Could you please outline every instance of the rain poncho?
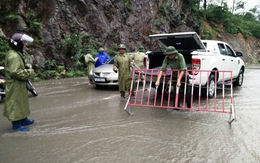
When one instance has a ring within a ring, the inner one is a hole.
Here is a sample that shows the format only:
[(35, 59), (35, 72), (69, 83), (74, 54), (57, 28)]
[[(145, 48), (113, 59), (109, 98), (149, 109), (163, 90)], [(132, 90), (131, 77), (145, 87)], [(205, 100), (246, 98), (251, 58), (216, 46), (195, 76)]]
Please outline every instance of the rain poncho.
[(131, 80), (132, 76), (130, 68), (131, 57), (127, 54), (126, 53), (122, 54), (118, 54), (114, 59), (114, 65), (113, 69), (118, 68), (119, 77), (118, 75), (119, 82), (118, 80), (119, 86), (119, 91), (128, 91), (130, 90)]
[(89, 52), (85, 57), (85, 61), (87, 66), (87, 75), (89, 75), (90, 71), (95, 68), (95, 64), (94, 66), (95, 62), (95, 60)]
[(137, 52), (132, 55), (132, 60), (134, 60), (134, 63), (139, 67), (137, 68), (143, 69), (144, 67), (144, 63), (145, 53), (141, 52)]
[(35, 75), (35, 72), (31, 69), (25, 69), (25, 65), (24, 60), (22, 57), (24, 55), (13, 50), (11, 50), (7, 52), (5, 59), (5, 79), (6, 77), (5, 86), (6, 95), (5, 98), (5, 106), (3, 114), (6, 117), (11, 121), (17, 121), (25, 118), (30, 114), (28, 98), (28, 91), (26, 87), (26, 81), (31, 78)]
[(99, 57), (98, 58), (98, 59), (95, 64), (95, 67), (98, 67), (102, 65), (107, 62), (110, 58), (105, 52), (98, 52), (100, 53), (96, 54), (95, 58)]

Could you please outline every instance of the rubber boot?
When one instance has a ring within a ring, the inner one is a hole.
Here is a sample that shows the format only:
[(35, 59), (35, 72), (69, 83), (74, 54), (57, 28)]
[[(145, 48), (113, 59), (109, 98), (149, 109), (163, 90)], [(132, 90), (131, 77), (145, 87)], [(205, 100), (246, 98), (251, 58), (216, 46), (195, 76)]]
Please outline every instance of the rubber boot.
[(34, 120), (32, 119), (28, 119), (27, 117), (21, 120), (21, 125), (24, 126), (30, 125), (34, 123)]
[(125, 91), (120, 91), (120, 94), (122, 98), (125, 98)]
[(12, 130), (25, 132), (28, 131), (30, 130), (28, 128), (21, 125), (21, 121), (12, 121)]

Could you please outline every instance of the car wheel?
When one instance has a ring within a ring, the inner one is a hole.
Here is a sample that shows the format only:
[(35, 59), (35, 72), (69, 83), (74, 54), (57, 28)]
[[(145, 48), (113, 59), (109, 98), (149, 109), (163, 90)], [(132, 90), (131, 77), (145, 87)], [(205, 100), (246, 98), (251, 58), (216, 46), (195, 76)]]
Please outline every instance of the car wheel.
[(2, 102), (3, 98), (2, 94), (1, 96), (0, 94), (0, 104)]
[(241, 69), (237, 77), (235, 82), (234, 83), (235, 86), (242, 86), (244, 77), (244, 71), (242, 70)]
[(96, 83), (95, 87), (96, 85), (96, 89), (99, 89), (103, 86), (101, 85), (97, 85)]

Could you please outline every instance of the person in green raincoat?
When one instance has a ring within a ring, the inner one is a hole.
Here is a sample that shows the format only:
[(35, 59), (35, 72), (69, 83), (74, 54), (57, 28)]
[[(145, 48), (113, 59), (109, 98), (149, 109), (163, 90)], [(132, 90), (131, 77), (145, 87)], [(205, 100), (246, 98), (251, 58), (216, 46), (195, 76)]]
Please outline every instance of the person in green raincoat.
[(125, 98), (125, 91), (129, 91), (130, 89), (132, 74), (131, 69), (130, 71), (130, 67), (133, 64), (131, 58), (128, 54), (125, 53), (126, 48), (124, 44), (120, 44), (118, 48), (119, 52), (119, 54), (114, 58), (114, 62), (113, 69), (114, 71), (119, 73), (118, 78), (119, 88), (120, 94), (122, 98)]
[(96, 62), (98, 58), (96, 58), (94, 59), (92, 55), (92, 49), (88, 48), (86, 51), (87, 54), (86, 54), (84, 58), (85, 60), (85, 62), (87, 66), (87, 75), (89, 75), (90, 71), (95, 68), (95, 62)]
[(138, 50), (138, 52), (134, 53), (131, 58), (132, 58), (132, 59), (134, 62), (137, 67), (138, 65), (138, 68), (143, 69), (144, 69), (144, 62), (145, 54), (144, 52), (145, 50), (143, 46), (140, 46)]
[(26, 43), (33, 42), (33, 38), (25, 34), (15, 33), (9, 38), (8, 42), (11, 49), (7, 53), (5, 57), (5, 89), (6, 93), (5, 100), (5, 105), (3, 115), (8, 118), (8, 120), (12, 122), (12, 129), (18, 131), (27, 131), (30, 129), (26, 126), (34, 123), (34, 119), (28, 119), (29, 113), (30, 115), (28, 96), (28, 91), (26, 85), (27, 80), (33, 77), (35, 73), (33, 69), (27, 69), (25, 63), (24, 59), (25, 57), (23, 51), (26, 47)]

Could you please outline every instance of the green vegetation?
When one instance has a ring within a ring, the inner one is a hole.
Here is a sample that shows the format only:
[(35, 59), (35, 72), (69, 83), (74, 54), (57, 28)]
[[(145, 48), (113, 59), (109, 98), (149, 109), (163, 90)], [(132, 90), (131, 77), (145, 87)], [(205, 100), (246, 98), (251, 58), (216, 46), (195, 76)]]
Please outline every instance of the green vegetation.
[(157, 18), (154, 23), (155, 25), (159, 27), (160, 26), (164, 24), (165, 22), (166, 21), (162, 18)]
[[(213, 23), (214, 24), (222, 24), (225, 31), (231, 34), (236, 34), (240, 33), (246, 38), (250, 36), (260, 38), (260, 24), (259, 20), (257, 20), (260, 14), (258, 13), (256, 8), (252, 9), (249, 11), (245, 13), (239, 13), (233, 14), (233, 10), (231, 12), (226, 3), (224, 3), (220, 6), (216, 4), (211, 4), (207, 6), (204, 6), (202, 10), (199, 6), (200, 1), (198, 0), (189, 0), (187, 4), (191, 9), (193, 13), (193, 14), (197, 19), (208, 22), (214, 27)], [(244, 2), (239, 1), (236, 6), (236, 10), (244, 7)], [(207, 30), (203, 30), (207, 33), (203, 33), (208, 37), (211, 37), (212, 31)], [(186, 8), (188, 8), (187, 5)], [(259, 14), (258, 16), (256, 15)]]
[(124, 0), (124, 5), (128, 12), (129, 11), (130, 12), (132, 10), (131, 5), (131, 0)]
[(112, 57), (118, 54), (118, 45), (117, 44), (113, 44), (115, 45), (107, 51), (107, 54)]
[(75, 77), (80, 77), (85, 76), (85, 71), (78, 70), (74, 69), (69, 69), (66, 75), (66, 77), (70, 78)]
[(72, 35), (64, 34), (63, 33), (63, 37), (60, 47), (61, 52), (65, 55), (69, 57), (70, 57), (77, 53), (82, 47), (82, 45), (80, 41), (82, 39), (82, 35), (81, 35), (77, 32), (75, 33), (70, 34)]
[(45, 60), (45, 65), (47, 70), (56, 69), (56, 61), (54, 60)]
[(71, 68), (68, 69), (68, 70), (63, 66), (58, 65), (56, 69), (48, 70), (44, 71), (38, 70), (36, 70), (36, 75), (32, 80), (32, 81), (36, 82), (48, 79), (55, 79), (66, 78), (81, 77), (85, 76), (86, 71), (84, 70), (79, 70)]
[(27, 13), (26, 16), (29, 20), (28, 28), (29, 26), (29, 32), (35, 35), (40, 35), (38, 34), (42, 31), (42, 27), (43, 27), (42, 23), (40, 19), (37, 19), (35, 12), (34, 10), (33, 12), (33, 10), (29, 8)]
[(4, 60), (6, 52), (9, 50), (9, 46), (6, 38), (2, 37), (0, 37), (0, 66), (4, 66)]
[(160, 13), (164, 16), (167, 16), (167, 12), (168, 14), (167, 9), (167, 3), (166, 2), (162, 3), (162, 4), (159, 9)]
[(83, 67), (84, 63), (84, 55), (85, 55), (82, 50), (83, 46), (81, 41), (83, 37), (79, 32), (74, 32), (76, 33), (72, 33), (72, 35), (64, 34), (63, 37), (64, 37), (62, 43), (61, 41), (60, 49), (63, 54), (73, 60), (74, 63), (77, 68), (80, 69)]
[(14, 14), (10, 14), (6, 16), (5, 15), (4, 20), (11, 21), (16, 20), (20, 18), (20, 15)]
[(158, 34), (158, 31), (155, 29), (151, 29), (149, 33), (150, 34)]
[[(260, 12), (256, 7), (244, 13), (236, 13), (235, 11), (244, 7), (244, 2), (238, 0), (236, 5), (231, 10), (223, 0), (221, 4), (216, 4), (212, 1), (206, 0), (188, 0), (184, 1), (183, 12), (181, 13), (190, 13), (196, 20), (201, 22), (200, 30), (203, 31), (203, 39), (214, 39), (219, 31), (225, 31), (231, 34), (237, 34), (241, 33), (245, 38), (252, 36), (260, 39)], [(78, 32), (75, 24), (71, 24), (72, 32), (61, 31), (64, 33), (61, 34), (62, 40), (58, 46), (57, 50), (65, 56), (60, 57), (64, 59), (69, 63), (59, 63), (59, 61), (51, 58), (46, 60), (45, 63), (46, 71), (37, 70), (37, 76), (32, 80), (37, 81), (52, 78), (74, 77), (85, 76), (85, 70), (84, 55), (86, 54), (84, 50), (88, 47), (92, 48), (93, 52), (93, 56), (97, 53), (97, 49), (104, 44), (100, 42), (95, 42), (91, 40), (92, 36), (86, 37), (79, 31)], [(0, 23), (2, 27), (13, 27), (19, 19), (24, 19), (25, 24), (27, 27), (24, 32), (28, 32), (35, 40), (34, 45), (40, 45), (44, 42), (41, 36), (43, 26), (41, 18), (34, 10), (29, 8), (24, 15), (18, 14), (8, 2), (0, 12), (1, 19)], [(164, 23), (171, 21), (177, 26), (181, 24), (189, 24), (190, 14), (187, 18), (182, 15), (179, 16), (172, 6), (176, 2), (167, 2), (163, 1), (156, 16), (152, 29), (150, 29), (149, 34), (155, 34), (159, 32), (159, 28), (161, 28)], [(4, 65), (4, 57), (9, 48), (6, 38), (0, 37), (0, 65)], [(133, 1), (129, 0), (123, 0), (122, 2), (125, 8), (124, 11), (129, 14), (132, 10), (132, 5)], [(113, 46), (106, 52), (111, 56), (118, 54), (117, 45)], [(119, 34), (115, 34), (114, 39), (120, 41)]]

